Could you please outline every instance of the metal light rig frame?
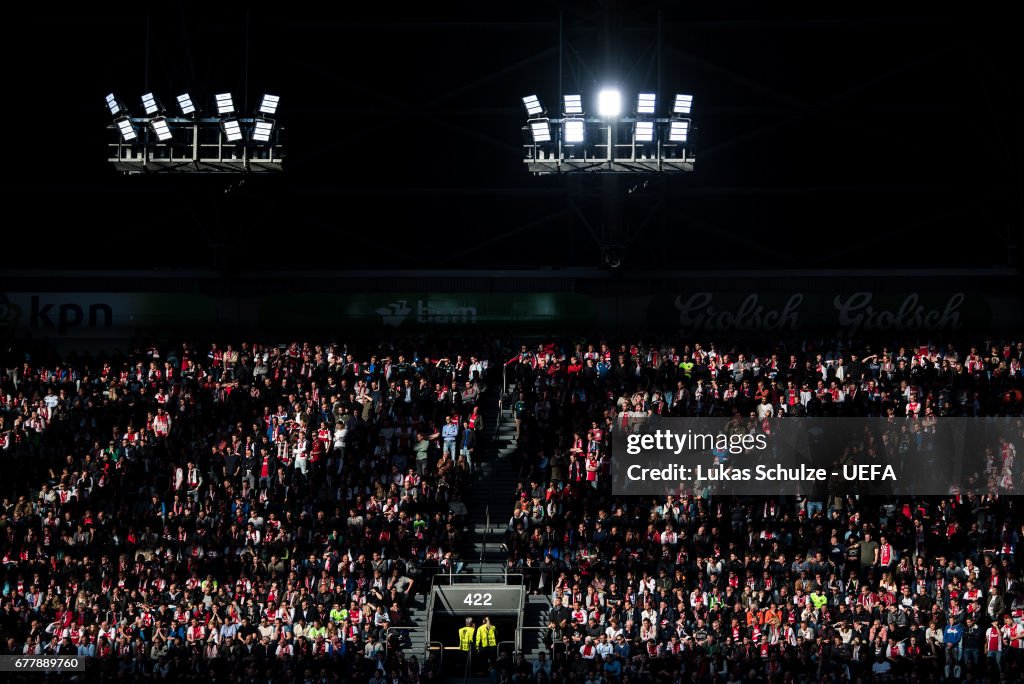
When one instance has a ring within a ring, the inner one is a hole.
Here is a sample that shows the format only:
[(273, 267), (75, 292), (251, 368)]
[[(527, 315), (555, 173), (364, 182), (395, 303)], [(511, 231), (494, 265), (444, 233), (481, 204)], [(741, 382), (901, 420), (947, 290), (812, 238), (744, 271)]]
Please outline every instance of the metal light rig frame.
[[(680, 119), (670, 117), (648, 118), (622, 117), (612, 120), (596, 117), (579, 118), (565, 117), (546, 119), (532, 119), (523, 126), (524, 143), (523, 161), (528, 171), (535, 175), (570, 173), (638, 173), (693, 172), (696, 159), (689, 143), (669, 142), (669, 128)], [(565, 143), (565, 125), (566, 121), (582, 121), (584, 126), (583, 142)], [(654, 138), (648, 142), (639, 142), (635, 132), (637, 121), (654, 122)], [(547, 122), (551, 140), (539, 142), (534, 139), (531, 124)]]
[[(108, 146), (107, 160), (119, 171), (128, 174), (160, 173), (164, 174), (185, 173), (216, 174), (273, 173), (282, 171), (284, 158), (283, 129), (275, 124), (265, 142), (253, 140), (251, 134), (260, 118), (235, 118), (243, 134), (239, 140), (229, 141), (224, 128), (224, 119), (219, 117), (199, 118), (177, 117), (122, 117), (129, 121), (136, 134), (133, 140), (125, 140), (117, 121), (108, 126), (112, 139)], [(159, 141), (152, 124), (164, 120), (171, 133), (170, 140)]]

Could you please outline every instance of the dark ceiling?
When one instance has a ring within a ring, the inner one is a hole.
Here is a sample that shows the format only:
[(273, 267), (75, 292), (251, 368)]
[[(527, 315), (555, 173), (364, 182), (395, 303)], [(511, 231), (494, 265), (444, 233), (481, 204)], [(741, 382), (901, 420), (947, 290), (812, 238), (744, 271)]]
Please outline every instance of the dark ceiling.
[[(211, 267), (246, 271), (267, 268), (434, 268), (597, 265), (604, 187), (526, 174), (521, 159), (522, 96), (535, 92), (546, 102), (557, 102), (560, 64), (564, 91), (588, 94), (615, 79), (629, 92), (659, 88), (663, 102), (676, 91), (695, 94), (696, 173), (621, 187), (632, 236), (625, 262), (628, 267), (1006, 266), (1021, 238), (1021, 127), (1016, 24), (1006, 17), (947, 14), (817, 8), (797, 13), (673, 3), (535, 2), (514, 9), (444, 3), (418, 6), (371, 5), (328, 16), (309, 11), (227, 9), (177, 3), (70, 10), (12, 18), (3, 51), (8, 70), (4, 251), (6, 267)], [(288, 129), (287, 173), (270, 179), (118, 176), (104, 161), (108, 131), (102, 97), (112, 90), (133, 107), (147, 85), (167, 102), (186, 89), (205, 101), (228, 89), (251, 107), (265, 90), (283, 96), (278, 118)]]

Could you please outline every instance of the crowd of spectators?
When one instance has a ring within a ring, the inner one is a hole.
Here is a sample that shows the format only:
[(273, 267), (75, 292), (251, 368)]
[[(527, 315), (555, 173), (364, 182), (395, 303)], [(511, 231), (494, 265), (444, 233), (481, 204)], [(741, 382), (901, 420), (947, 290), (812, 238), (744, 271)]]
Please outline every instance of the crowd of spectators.
[[(531, 591), (551, 596), (544, 662), (521, 663), (511, 653), (495, 670), (495, 680), (547, 682), (746, 681), (1018, 681), (1024, 674), (1024, 564), (1015, 554), (1024, 532), (1024, 511), (1013, 494), (1021, 490), (1014, 453), (1024, 442), (1021, 420), (1024, 343), (992, 342), (876, 346), (807, 341), (788, 347), (761, 340), (734, 345), (581, 343), (525, 345), (505, 363), (515, 387), (507, 398), (517, 425), (519, 478), (507, 532), (510, 571), (523, 574)], [(798, 496), (722, 497), (707, 489), (683, 490), (660, 497), (614, 497), (609, 478), (609, 438), (627, 415), (720, 416), (753, 426), (785, 416), (888, 416), (890, 424), (950, 417), (1009, 416), (1016, 432), (987, 459), (993, 474), (1008, 476), (994, 494), (939, 497)]]
[(1016, 549), (1024, 532), (1024, 515), (1013, 496), (1020, 431), (987, 460), (990, 467), (1009, 478), (996, 494), (937, 497), (724, 497), (699, 489), (658, 497), (615, 497), (610, 490), (609, 444), (624, 415), (717, 416), (760, 422), (786, 416), (889, 416), (893, 421), (1022, 414), (1024, 343), (980, 343), (874, 347), (830, 341), (764, 348), (765, 340), (730, 344), (526, 344), (513, 357), (498, 344), (452, 340), (427, 351), (415, 342), (352, 349), (336, 344), (148, 346), (114, 358), (31, 354), (0, 374), (0, 453), (5, 462), (0, 515), (0, 654), (94, 655), (91, 667), (119, 679), (410, 683), (439, 679), (436, 663), (404, 651), (400, 629), (432, 572), (464, 570), (458, 555), (482, 426), (481, 393), (501, 381), (487, 370), (504, 360), (517, 434), (518, 484), (508, 531), (509, 569), (552, 600), (543, 658), (501, 653), (490, 670), (494, 682), (531, 682), (861, 681), (1016, 680), (1024, 670), (1024, 587)]
[(4, 462), (0, 519), (1, 588), (0, 655), (47, 654), (90, 656), (97, 673), (122, 679), (409, 683), (436, 679), (436, 665), (403, 650), (402, 631), (411, 601), (430, 584), (430, 573), (460, 571), (459, 549), (476, 435), (484, 426), (479, 402), (492, 349), (488, 343), (453, 341), (430, 348), (416, 342), (355, 349), (336, 344), (149, 345), (110, 359), (29, 353), (0, 374), (0, 456)]

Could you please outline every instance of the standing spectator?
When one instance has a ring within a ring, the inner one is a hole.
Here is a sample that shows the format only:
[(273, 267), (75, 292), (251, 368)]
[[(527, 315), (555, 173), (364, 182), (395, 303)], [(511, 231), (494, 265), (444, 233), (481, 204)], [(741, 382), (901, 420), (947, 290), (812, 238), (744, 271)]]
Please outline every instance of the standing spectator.
[(456, 457), (456, 445), (459, 429), (457, 416), (449, 416), (441, 431), (441, 435), (443, 443), (443, 453), (450, 456), (453, 461)]
[(460, 454), (465, 458), (469, 468), (471, 471), (475, 469), (473, 454), (476, 447), (476, 441), (477, 437), (476, 433), (470, 426), (468, 418), (463, 420), (460, 438)]

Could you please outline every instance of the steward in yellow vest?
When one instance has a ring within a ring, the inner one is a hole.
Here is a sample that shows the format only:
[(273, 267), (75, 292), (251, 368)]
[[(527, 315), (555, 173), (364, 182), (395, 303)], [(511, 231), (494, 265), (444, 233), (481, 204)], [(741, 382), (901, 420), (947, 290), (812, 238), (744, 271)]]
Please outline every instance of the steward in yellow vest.
[(466, 626), (459, 629), (459, 646), (461, 651), (470, 651), (473, 645), (474, 637), (476, 631), (473, 625), (473, 618), (466, 618)]
[(490, 622), (489, 618), (485, 617), (481, 626), (476, 631), (476, 635), (475, 639), (477, 648), (481, 649), (496, 647), (496, 641), (495, 628)]

